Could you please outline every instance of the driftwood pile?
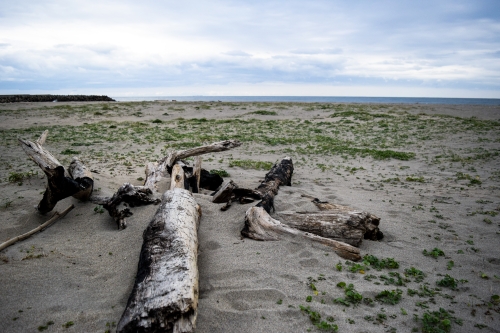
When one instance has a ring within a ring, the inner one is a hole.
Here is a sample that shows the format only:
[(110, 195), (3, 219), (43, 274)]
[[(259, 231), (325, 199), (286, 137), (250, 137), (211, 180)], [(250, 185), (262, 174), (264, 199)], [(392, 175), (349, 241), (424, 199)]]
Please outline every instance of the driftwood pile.
[[(197, 234), (202, 211), (190, 192), (198, 193), (201, 188), (213, 190), (213, 203), (226, 203), (221, 209), (226, 210), (235, 202), (246, 204), (259, 200), (257, 204), (246, 211), (242, 236), (262, 241), (276, 241), (288, 236), (300, 237), (307, 241), (320, 243), (332, 249), (341, 257), (355, 261), (361, 259), (359, 247), (363, 239), (380, 240), (383, 236), (378, 227), (380, 219), (372, 214), (314, 199), (318, 212), (275, 212), (274, 200), (281, 186), (291, 186), (294, 167), (292, 159), (287, 157), (276, 163), (266, 175), (264, 180), (254, 189), (241, 188), (232, 180), (223, 184), (223, 179), (201, 168), (201, 159), (199, 155), (228, 150), (242, 145), (238, 140), (226, 140), (209, 145), (171, 153), (156, 162), (147, 164), (144, 186), (135, 186), (128, 183), (123, 184), (112, 197), (98, 197), (92, 195), (94, 183), (92, 174), (80, 160), (74, 158), (67, 170), (42, 146), (49, 132), (45, 131), (36, 142), (19, 139), (24, 151), (46, 173), (48, 181), (47, 188), (37, 208), (40, 213), (50, 212), (60, 200), (70, 196), (102, 205), (116, 222), (119, 229), (126, 228), (126, 218), (132, 214), (129, 207), (147, 204), (159, 204), (159, 208), (143, 234), (143, 242), (134, 286), (121, 319), (118, 324), (117, 332), (192, 332), (196, 322), (198, 298), (198, 273), (197, 262), (198, 238)], [(170, 173), (170, 189), (164, 193), (161, 200), (155, 198), (153, 194), (158, 192), (157, 183)], [(194, 167), (190, 167), (181, 160), (196, 155)]]

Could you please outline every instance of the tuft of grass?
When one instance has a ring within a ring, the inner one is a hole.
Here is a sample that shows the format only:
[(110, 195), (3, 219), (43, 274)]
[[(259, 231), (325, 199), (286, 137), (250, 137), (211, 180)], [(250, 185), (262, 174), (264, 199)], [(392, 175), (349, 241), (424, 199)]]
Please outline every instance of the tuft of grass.
[(375, 298), (379, 301), (383, 303), (390, 304), (394, 305), (400, 302), (402, 293), (403, 293), (401, 289), (398, 289), (394, 290), (384, 290), (375, 296)]
[(446, 274), (444, 278), (443, 279), (436, 282), (437, 285), (443, 287), (449, 288), (455, 290), (457, 289), (458, 284), (459, 280), (456, 279), (447, 274)]
[(348, 306), (352, 304), (355, 306), (359, 304), (363, 299), (363, 296), (354, 289), (354, 285), (352, 284), (346, 285), (346, 283), (344, 282), (338, 282), (337, 287), (343, 288), (345, 293), (346, 298), (338, 298), (334, 300), (334, 303), (342, 304)]
[(262, 110), (258, 110), (253, 112), (247, 113), (250, 114), (267, 115), (274, 116), (278, 115), (277, 112), (273, 111)]
[(230, 177), (230, 175), (226, 170), (220, 169), (212, 169), (211, 171), (210, 169), (210, 174), (215, 174), (220, 176), (221, 177)]
[(418, 315), (413, 315), (415, 316), (415, 320), (421, 322), (422, 326), (422, 333), (447, 333), (451, 331), (451, 325), (453, 320), (456, 323), (461, 326), (462, 324), (462, 320), (454, 317), (449, 312), (442, 308), (437, 311), (427, 311), (423, 314), (422, 318), (419, 318)]
[(23, 184), (23, 180), (28, 179), (36, 175), (38, 175), (38, 171), (35, 172), (31, 171), (27, 171), (29, 172), (13, 172), (9, 173), (8, 180), (9, 182), (13, 183), (17, 183), (21, 186)]
[(80, 154), (80, 151), (78, 151), (70, 149), (66, 149), (62, 151), (61, 150), (60, 154), (65, 155), (76, 155)]
[(405, 273), (404, 271), (405, 276), (414, 278), (414, 281), (418, 283), (423, 281), (425, 277), (425, 273), (422, 271), (413, 267), (408, 268), (410, 269), (405, 269)]
[(424, 249), (423, 252), (423, 254), (426, 256), (431, 256), (436, 259), (440, 256), (445, 256), (444, 252), (441, 249), (437, 248), (432, 249), (434, 250), (428, 251)]
[(363, 258), (363, 264), (375, 268), (375, 269), (380, 271), (380, 270), (385, 268), (390, 269), (395, 269), (399, 268), (399, 263), (392, 258), (390, 258), (380, 259), (375, 256), (371, 255), (365, 255)]
[(299, 305), (300, 310), (305, 314), (307, 314), (313, 325), (320, 329), (321, 330), (332, 332), (336, 332), (338, 329), (338, 325), (334, 324), (333, 322), (335, 321), (333, 317), (327, 317), (326, 320), (327, 321), (321, 320), (321, 315), (317, 312), (310, 309), (310, 306), (305, 307), (301, 305)]

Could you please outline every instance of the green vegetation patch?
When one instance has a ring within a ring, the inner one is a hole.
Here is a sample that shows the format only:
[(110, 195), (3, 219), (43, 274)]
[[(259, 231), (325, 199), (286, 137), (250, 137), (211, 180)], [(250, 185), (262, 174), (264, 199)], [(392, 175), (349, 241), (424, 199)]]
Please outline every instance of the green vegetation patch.
[(231, 160), (229, 163), (229, 167), (240, 167), (244, 169), (268, 170), (275, 164), (271, 162), (259, 161), (246, 159), (244, 160)]

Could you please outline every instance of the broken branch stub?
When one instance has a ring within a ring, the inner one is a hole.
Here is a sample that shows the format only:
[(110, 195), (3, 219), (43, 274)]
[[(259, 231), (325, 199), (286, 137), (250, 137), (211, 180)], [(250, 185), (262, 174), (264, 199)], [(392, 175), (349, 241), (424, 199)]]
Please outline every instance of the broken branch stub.
[(197, 233), (201, 211), (200, 207), (189, 192), (182, 188), (175, 188), (164, 193), (160, 207), (144, 233), (142, 246), (135, 283), (126, 307), (117, 327), (117, 332), (121, 333), (144, 332), (166, 332), (185, 333), (193, 331), (196, 323), (198, 299), (198, 275), (197, 258), (198, 240)]

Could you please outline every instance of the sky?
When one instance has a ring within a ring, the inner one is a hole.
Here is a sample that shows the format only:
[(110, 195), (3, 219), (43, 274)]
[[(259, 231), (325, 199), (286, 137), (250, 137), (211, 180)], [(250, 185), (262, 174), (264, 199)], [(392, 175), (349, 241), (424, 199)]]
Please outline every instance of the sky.
[(200, 1), (56, 0), (0, 0), (0, 94), (102, 94), (113, 96), (348, 96), (500, 98), (500, 1), (422, 0), (418, 1), (350, 0), (225, 1), (221, 0)]

